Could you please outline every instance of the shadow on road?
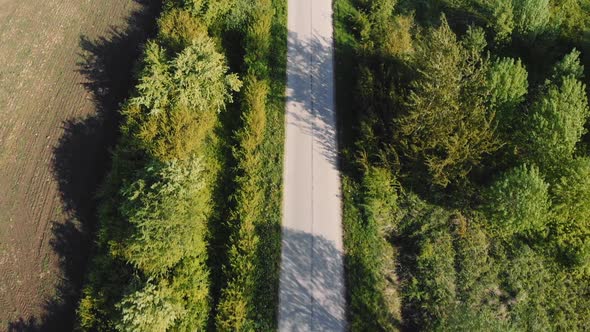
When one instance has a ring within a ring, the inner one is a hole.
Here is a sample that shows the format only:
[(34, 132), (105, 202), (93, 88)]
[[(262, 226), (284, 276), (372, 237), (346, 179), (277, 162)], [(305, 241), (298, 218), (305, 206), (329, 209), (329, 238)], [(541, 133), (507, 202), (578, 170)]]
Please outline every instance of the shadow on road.
[[(303, 113), (291, 112), (290, 116), (293, 121), (287, 124), (294, 124), (300, 128), (307, 134), (314, 138), (314, 149), (318, 150), (330, 163), (336, 170), (339, 166), (338, 148), (336, 141), (337, 133), (336, 128), (335, 105), (332, 87), (328, 84), (333, 78), (333, 68), (332, 59), (329, 55), (330, 40), (315, 36), (309, 41), (293, 32), (288, 33), (288, 44), (294, 49), (293, 54), (297, 54), (298, 58), (292, 59), (287, 69), (288, 73), (288, 87), (298, 86), (302, 88), (288, 90), (287, 103), (297, 103), (302, 105)], [(309, 112), (314, 113), (310, 117)], [(305, 70), (311, 68), (313, 70)]]
[[(345, 324), (344, 315), (341, 311), (343, 307), (344, 295), (333, 291), (335, 289), (343, 289), (342, 281), (342, 252), (337, 249), (332, 242), (320, 237), (304, 232), (287, 229), (283, 229), (283, 241), (282, 252), (279, 321), (283, 325), (279, 326), (279, 330), (292, 331), (308, 331), (310, 326), (312, 331), (345, 331)], [(302, 325), (301, 322), (310, 321), (313, 325)], [(310, 269), (301, 270), (302, 266)]]
[(23, 318), (8, 324), (7, 331), (73, 331), (75, 310), (79, 299), (87, 261), (92, 248), (93, 235), (96, 224), (96, 204), (95, 195), (110, 164), (109, 148), (113, 146), (118, 135), (119, 105), (127, 96), (134, 83), (133, 67), (141, 52), (141, 46), (154, 30), (155, 15), (159, 12), (157, 1), (145, 0), (134, 0), (142, 5), (140, 10), (131, 13), (123, 29), (112, 27), (106, 35), (96, 39), (80, 36), (80, 60), (78, 64), (78, 70), (87, 81), (81, 83), (93, 98), (96, 113), (90, 117), (68, 119), (62, 124), (64, 132), (53, 152), (52, 162), (54, 175), (59, 187), (62, 203), (62, 208), (67, 217), (66, 221), (54, 221), (51, 228), (53, 233), (51, 244), (60, 261), (60, 279), (54, 298), (47, 301), (44, 306), (45, 313), (40, 317)]

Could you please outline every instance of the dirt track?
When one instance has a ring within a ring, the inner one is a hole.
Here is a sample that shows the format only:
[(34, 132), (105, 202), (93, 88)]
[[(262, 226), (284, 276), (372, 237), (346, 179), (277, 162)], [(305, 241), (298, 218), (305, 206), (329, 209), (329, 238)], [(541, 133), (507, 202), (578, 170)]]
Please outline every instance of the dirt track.
[(90, 243), (87, 233), (93, 229), (95, 210), (94, 195), (108, 165), (107, 147), (114, 141), (117, 104), (124, 98), (131, 83), (131, 67), (153, 19), (154, 10), (136, 0), (44, 0), (0, 0), (0, 122), (0, 330), (71, 330), (72, 304), (76, 298)]

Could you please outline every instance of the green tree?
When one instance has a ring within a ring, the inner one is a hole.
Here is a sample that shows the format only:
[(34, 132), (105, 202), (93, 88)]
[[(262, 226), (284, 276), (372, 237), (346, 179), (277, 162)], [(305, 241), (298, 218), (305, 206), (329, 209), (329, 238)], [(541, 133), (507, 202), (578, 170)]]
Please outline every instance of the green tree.
[(158, 39), (167, 47), (177, 52), (181, 51), (186, 47), (192, 44), (193, 41), (197, 41), (208, 35), (207, 34), (207, 27), (199, 20), (194, 18), (188, 11), (175, 8), (163, 14), (161, 18), (158, 21)]
[(539, 165), (551, 175), (555, 175), (556, 170), (571, 159), (582, 136), (586, 132), (585, 125), (590, 114), (586, 92), (586, 86), (579, 79), (581, 66), (577, 57), (580, 54), (575, 51), (555, 66), (552, 81), (548, 82), (546, 91), (538, 101), (534, 103), (530, 111), (529, 121), (530, 125), (528, 146), (531, 160)]
[(146, 48), (146, 55), (140, 81), (137, 87), (138, 95), (131, 99), (124, 111), (127, 120), (122, 131), (131, 133), (137, 138), (136, 143), (144, 150), (156, 158), (164, 160), (187, 159), (201, 147), (216, 122), (218, 112), (225, 108), (226, 103), (233, 101), (231, 92), (240, 90), (241, 83), (235, 74), (227, 74), (228, 69), (223, 56), (216, 51), (214, 41), (208, 36), (197, 34), (189, 45), (172, 60), (168, 59), (164, 48), (155, 43), (149, 43)]
[(489, 68), (487, 80), (487, 88), (490, 92), (489, 101), (491, 108), (495, 110), (496, 118), (500, 131), (508, 135), (513, 133), (514, 126), (520, 124), (519, 119), (524, 114), (519, 114), (519, 106), (524, 102), (528, 89), (528, 74), (521, 61), (510, 58), (501, 58), (494, 61)]
[(570, 162), (564, 170), (563, 176), (559, 180), (554, 186), (552, 190), (554, 202), (554, 213), (555, 219), (552, 224), (552, 229), (555, 240), (567, 263), (581, 266), (586, 268), (588, 273), (590, 273), (590, 158), (581, 158)]
[(452, 181), (466, 176), (474, 165), (479, 163), (483, 155), (497, 150), (499, 144), (494, 134), (493, 121), (493, 113), (488, 112), (484, 105), (485, 100), (486, 60), (472, 50), (466, 50), (457, 40), (443, 15), (440, 27), (429, 31), (416, 52), (414, 61), (419, 78), (411, 84), (412, 89), (407, 100), (407, 114), (397, 121), (398, 130), (401, 143), (407, 156), (424, 164), (431, 175), (435, 184), (446, 186)]
[(534, 40), (539, 35), (545, 32), (549, 25), (551, 16), (549, 0), (513, 0), (514, 13), (515, 29), (518, 34), (525, 39)]
[(185, 313), (185, 311), (178, 293), (170, 287), (165, 281), (157, 285), (148, 282), (143, 288), (125, 296), (117, 306), (121, 311), (121, 320), (117, 326), (117, 330), (127, 332), (143, 331), (150, 332), (164, 332), (174, 325), (175, 321), (181, 318)]
[(120, 209), (121, 216), (128, 221), (132, 228), (130, 236), (117, 246), (127, 261), (148, 275), (157, 276), (165, 273), (174, 266), (184, 257), (191, 255), (205, 254), (206, 248), (206, 235), (208, 210), (209, 204), (202, 179), (203, 173), (199, 161), (195, 159), (184, 165), (179, 162), (169, 162), (161, 165), (155, 163), (148, 166), (137, 175), (138, 179), (122, 189), (122, 196), (124, 200), (121, 204)]
[(574, 48), (570, 53), (566, 55), (563, 59), (554, 66), (551, 80), (556, 84), (563, 83), (563, 79), (568, 78), (573, 78), (578, 80), (582, 80), (584, 75), (584, 66), (582, 65), (580, 60), (581, 52), (580, 52)]
[(516, 234), (526, 235), (535, 232), (543, 232), (546, 228), (548, 213), (550, 206), (548, 190), (548, 185), (543, 179), (537, 167), (528, 167), (525, 165), (516, 168), (506, 173), (489, 188), (486, 197), (486, 210), (493, 227), (499, 231), (503, 236), (510, 236)]
[(515, 23), (514, 20), (514, 9), (512, 0), (495, 0), (488, 2), (483, 2), (490, 5), (489, 11), (491, 11), (491, 15), (490, 21), (488, 24), (496, 34), (494, 38), (496, 42), (501, 44), (510, 41), (514, 28)]

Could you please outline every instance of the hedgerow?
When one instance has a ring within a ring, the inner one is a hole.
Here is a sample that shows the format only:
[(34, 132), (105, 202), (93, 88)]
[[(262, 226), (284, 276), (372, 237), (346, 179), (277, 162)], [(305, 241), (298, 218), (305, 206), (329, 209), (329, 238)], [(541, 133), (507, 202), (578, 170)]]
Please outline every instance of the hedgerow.
[[(262, 0), (251, 7), (244, 32), (244, 87), (240, 102), (240, 108), (242, 112), (241, 125), (235, 134), (237, 144), (233, 151), (233, 156), (236, 161), (235, 174), (235, 182), (236, 190), (233, 196), (234, 207), (230, 216), (229, 227), (231, 234), (229, 241), (228, 262), (223, 272), (228, 284), (222, 289), (220, 301), (217, 307), (216, 328), (223, 331), (238, 330), (271, 330), (276, 328), (276, 321), (278, 262), (277, 252), (271, 252), (272, 248), (279, 248), (279, 235), (276, 227), (280, 224), (277, 213), (270, 214), (264, 207), (279, 208), (281, 195), (275, 191), (278, 184), (276, 174), (280, 174), (282, 162), (269, 162), (269, 158), (282, 158), (282, 140), (275, 140), (282, 135), (277, 122), (281, 117), (277, 117), (277, 112), (282, 113), (282, 102), (272, 99), (277, 92), (272, 90), (271, 81), (277, 79), (270, 68), (274, 58), (284, 56), (283, 47), (277, 47), (271, 52), (271, 43), (276, 42), (278, 37), (272, 27), (282, 23), (284, 12), (278, 1)], [(280, 65), (275, 71), (283, 72)]]
[(208, 322), (211, 308), (209, 270), (207, 253), (209, 221), (212, 214), (212, 191), (219, 171), (215, 147), (218, 115), (232, 99), (232, 92), (239, 90), (241, 84), (236, 75), (228, 73), (225, 57), (218, 52), (219, 47), (209, 33), (224, 15), (227, 3), (211, 1), (165, 1), (158, 37), (146, 44), (134, 95), (122, 108), (121, 139), (114, 152), (112, 169), (101, 192), (100, 222), (96, 256), (91, 265), (79, 310), (79, 328), (83, 330), (159, 331), (174, 330), (186, 331), (203, 330)]

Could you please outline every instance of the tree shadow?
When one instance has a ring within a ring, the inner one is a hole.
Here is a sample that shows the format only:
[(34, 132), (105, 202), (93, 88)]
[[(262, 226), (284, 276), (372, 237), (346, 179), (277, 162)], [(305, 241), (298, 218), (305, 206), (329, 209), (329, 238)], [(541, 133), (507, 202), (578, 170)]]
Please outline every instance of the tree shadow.
[(334, 89), (330, 82), (334, 81), (334, 63), (329, 51), (331, 40), (316, 36), (309, 38), (290, 31), (288, 35), (288, 43), (297, 57), (290, 60), (287, 66), (288, 82), (287, 86), (297, 88), (289, 88), (287, 92), (287, 124), (293, 124), (307, 136), (312, 137), (313, 148), (321, 154), (335, 170), (339, 168), (339, 156), (337, 142), (338, 134), (337, 130)]
[(334, 243), (323, 237), (300, 231), (284, 228), (283, 233), (281, 272), (279, 295), (279, 331), (342, 331), (346, 330), (344, 285), (342, 277), (343, 273), (343, 253), (335, 247)]
[(70, 331), (74, 329), (75, 313), (85, 273), (88, 258), (93, 250), (92, 241), (96, 225), (97, 203), (95, 195), (108, 169), (110, 162), (109, 148), (114, 145), (118, 136), (119, 106), (124, 100), (135, 83), (134, 66), (141, 52), (141, 47), (149, 36), (155, 33), (155, 18), (160, 8), (155, 0), (135, 0), (141, 7), (129, 15), (121, 28), (111, 26), (107, 34), (94, 40), (84, 35), (80, 35), (78, 71), (86, 80), (81, 83), (92, 97), (95, 111), (93, 115), (83, 118), (70, 118), (62, 123), (63, 133), (53, 152), (52, 163), (54, 176), (58, 184), (63, 210), (66, 216), (66, 221), (53, 221), (51, 227), (53, 234), (50, 243), (59, 260), (60, 275), (55, 296), (45, 302), (43, 308), (44, 314), (38, 317), (21, 318), (8, 324), (7, 331)]

